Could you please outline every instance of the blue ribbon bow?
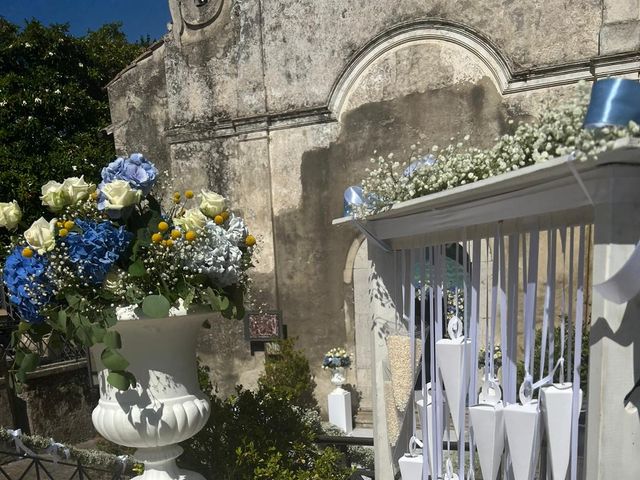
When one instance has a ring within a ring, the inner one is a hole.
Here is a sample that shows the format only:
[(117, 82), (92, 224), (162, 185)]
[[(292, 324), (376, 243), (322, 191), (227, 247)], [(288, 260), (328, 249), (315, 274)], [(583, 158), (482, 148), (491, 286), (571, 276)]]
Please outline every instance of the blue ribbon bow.
[(409, 165), (403, 172), (403, 176), (407, 177), (411, 177), (416, 171), (421, 169), (424, 167), (431, 167), (437, 162), (437, 158), (433, 154), (429, 154), (420, 157)]

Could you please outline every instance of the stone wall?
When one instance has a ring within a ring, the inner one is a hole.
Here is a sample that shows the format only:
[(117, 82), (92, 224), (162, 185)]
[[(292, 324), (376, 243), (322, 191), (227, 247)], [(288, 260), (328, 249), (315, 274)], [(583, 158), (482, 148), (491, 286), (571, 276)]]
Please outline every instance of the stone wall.
[[(331, 220), (342, 215), (343, 188), (360, 181), (372, 155), (395, 153), (399, 161), (408, 158), (410, 145), (419, 143), (427, 148), (469, 133), (472, 145), (485, 146), (512, 127), (510, 121), (527, 120), (541, 110), (543, 97), (554, 101), (572, 93), (576, 81), (609, 74), (630, 74), (638, 71), (634, 56), (638, 36), (624, 34), (638, 24), (637, 2), (498, 0), (449, 2), (441, 0), (318, 1), (306, 0), (221, 2), (221, 11), (195, 28), (185, 25), (176, 13), (173, 32), (109, 84), (114, 139), (119, 152), (143, 151), (150, 159), (170, 168), (178, 187), (210, 188), (227, 195), (244, 215), (260, 243), (253, 298), (255, 305), (281, 310), (290, 335), (298, 337), (316, 372), (320, 404), (331, 386), (319, 367), (324, 350), (343, 344), (365, 363), (371, 331), (361, 317), (357, 323), (354, 299), (351, 253), (356, 232), (331, 226)], [(239, 325), (217, 324), (200, 344), (200, 353), (225, 392), (237, 381), (250, 387), (259, 373), (262, 357), (251, 357)], [(365, 365), (356, 365), (349, 380), (364, 393), (363, 405), (372, 405)], [(182, 0), (183, 12), (192, 13), (191, 0)]]
[(29, 379), (29, 383), (19, 397), (24, 401), (29, 424), (29, 431), (34, 434), (53, 438), (57, 441), (70, 444), (82, 442), (95, 438), (96, 434), (91, 421), (91, 412), (95, 406), (93, 397), (89, 387), (87, 378), (88, 372), (84, 362), (80, 368), (70, 369), (66, 366), (53, 366), (37, 371), (34, 377)]

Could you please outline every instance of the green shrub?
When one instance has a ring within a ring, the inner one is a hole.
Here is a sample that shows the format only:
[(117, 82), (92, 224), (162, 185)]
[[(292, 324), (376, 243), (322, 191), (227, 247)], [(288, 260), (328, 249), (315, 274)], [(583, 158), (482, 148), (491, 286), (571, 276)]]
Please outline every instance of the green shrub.
[(292, 404), (302, 408), (311, 409), (319, 407), (314, 396), (314, 391), (316, 384), (312, 376), (308, 360), (302, 351), (295, 349), (295, 339), (287, 339), (279, 342), (279, 354), (268, 356), (265, 362), (265, 372), (259, 379), (259, 388), (264, 392), (287, 400)]
[(347, 479), (351, 471), (344, 467), (342, 456), (329, 448), (321, 452), (314, 443), (317, 430), (317, 423), (308, 421), (307, 411), (293, 405), (285, 398), (274, 396), (262, 389), (253, 392), (237, 387), (237, 394), (227, 399), (221, 399), (213, 394), (211, 398), (211, 413), (208, 423), (200, 433), (183, 444), (186, 453), (180, 458), (181, 465), (199, 472), (207, 478), (226, 480), (274, 479), (281, 480), (330, 480)]

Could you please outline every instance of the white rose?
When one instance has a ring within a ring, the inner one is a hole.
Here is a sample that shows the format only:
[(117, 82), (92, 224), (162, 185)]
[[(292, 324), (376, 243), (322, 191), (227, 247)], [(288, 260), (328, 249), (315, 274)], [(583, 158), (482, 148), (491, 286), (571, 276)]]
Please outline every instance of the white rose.
[(29, 229), (24, 232), (24, 237), (29, 245), (41, 255), (54, 249), (55, 245), (55, 226), (58, 219), (54, 219), (48, 222), (42, 217), (35, 221)]
[(173, 223), (186, 231), (191, 230), (196, 230), (204, 227), (208, 219), (198, 208), (193, 208), (186, 211), (182, 217), (174, 218)]
[(41, 198), (43, 205), (47, 205), (51, 211), (56, 212), (61, 211), (64, 207), (68, 205), (68, 200), (65, 194), (62, 184), (54, 181), (50, 181), (42, 187), (42, 193)]
[(221, 213), (225, 210), (226, 203), (226, 199), (222, 196), (214, 192), (203, 190), (202, 189), (201, 194), (202, 199), (200, 205), (200, 210), (206, 215), (211, 218), (213, 218), (217, 215)]
[(79, 177), (71, 177), (64, 180), (62, 187), (63, 192), (66, 196), (67, 201), (72, 205), (88, 198), (90, 193), (94, 189), (94, 185), (90, 184), (85, 181), (83, 176)]
[(8, 203), (0, 202), (0, 227), (4, 227), (10, 230), (15, 229), (18, 225), (22, 217), (22, 213), (20, 208), (17, 202), (13, 201)]
[(103, 186), (101, 191), (105, 198), (105, 209), (110, 210), (121, 210), (126, 207), (137, 204), (142, 200), (142, 190), (133, 189), (127, 180), (114, 180), (114, 181)]

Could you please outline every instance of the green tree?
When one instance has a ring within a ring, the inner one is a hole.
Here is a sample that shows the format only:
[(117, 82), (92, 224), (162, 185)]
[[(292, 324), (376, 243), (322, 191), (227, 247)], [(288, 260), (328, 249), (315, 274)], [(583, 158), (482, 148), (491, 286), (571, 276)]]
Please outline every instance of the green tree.
[(279, 354), (268, 356), (265, 362), (265, 371), (261, 376), (258, 381), (261, 390), (289, 401), (294, 405), (307, 409), (317, 408), (317, 401), (314, 396), (314, 391), (316, 384), (311, 373), (309, 362), (305, 355), (302, 351), (295, 348), (295, 339), (287, 339), (279, 342)]
[[(80, 38), (70, 35), (67, 25), (45, 26), (32, 19), (22, 28), (0, 17), (0, 201), (17, 200), (24, 212), (24, 222), (28, 223), (37, 218), (42, 210), (39, 198), (41, 185), (50, 180), (62, 181), (65, 177), (85, 175), (93, 179), (98, 175), (100, 167), (115, 156), (113, 141), (104, 129), (110, 124), (109, 105), (105, 86), (115, 75), (141, 53), (145, 42), (129, 43), (117, 24), (109, 24)], [(6, 232), (1, 232), (0, 242), (6, 242)]]

